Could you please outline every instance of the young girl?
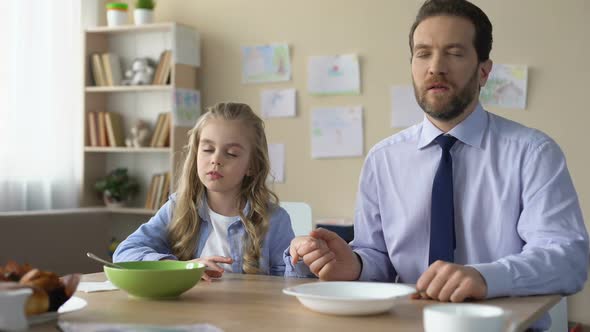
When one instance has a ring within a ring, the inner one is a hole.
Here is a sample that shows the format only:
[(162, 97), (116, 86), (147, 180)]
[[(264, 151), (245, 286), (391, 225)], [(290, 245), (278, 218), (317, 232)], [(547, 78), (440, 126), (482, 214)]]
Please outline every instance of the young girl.
[(113, 257), (114, 262), (148, 260), (192, 260), (204, 263), (208, 268), (202, 279), (208, 280), (222, 275), (224, 271), (239, 273), (283, 275), (285, 268), (283, 253), (294, 236), (289, 216), (278, 204), (277, 196), (267, 187), (266, 182), (270, 169), (263, 121), (246, 104), (232, 103), (220, 103), (209, 108), (190, 132), (187, 153), (177, 191), (149, 222), (145, 223), (118, 246)]

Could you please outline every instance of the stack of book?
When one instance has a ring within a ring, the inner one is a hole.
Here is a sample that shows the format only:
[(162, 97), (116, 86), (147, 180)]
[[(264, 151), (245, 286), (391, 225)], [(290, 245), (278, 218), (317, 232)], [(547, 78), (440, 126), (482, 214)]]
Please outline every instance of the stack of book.
[(113, 112), (95, 111), (91, 111), (86, 113), (88, 131), (88, 143), (87, 145), (95, 147), (112, 147), (125, 146), (122, 117), (119, 113)]
[(170, 145), (170, 132), (172, 116), (171, 113), (160, 113), (156, 122), (155, 129), (150, 142), (150, 147), (166, 147)]
[(145, 208), (153, 210), (158, 209), (167, 201), (170, 193), (170, 172), (165, 172), (167, 173), (154, 174), (152, 178), (148, 193), (146, 199)]
[(152, 83), (154, 85), (165, 85), (169, 81), (169, 77), (171, 72), (172, 62), (172, 53), (170, 50), (166, 50), (161, 54), (158, 65), (155, 72)]
[(122, 76), (121, 64), (118, 55), (111, 53), (95, 53), (91, 55), (91, 69), (95, 85), (98, 86), (116, 86), (121, 84)]

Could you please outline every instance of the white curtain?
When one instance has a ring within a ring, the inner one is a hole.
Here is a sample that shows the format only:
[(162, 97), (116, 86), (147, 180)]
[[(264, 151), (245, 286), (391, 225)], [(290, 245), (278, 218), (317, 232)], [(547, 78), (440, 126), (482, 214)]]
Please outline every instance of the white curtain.
[(0, 211), (15, 211), (69, 208), (78, 206), (83, 146), (82, 127), (83, 123), (82, 90), (83, 85), (82, 64), (82, 45), (81, 0), (18, 0), (8, 1), (2, 0), (0, 7), (0, 30), (2, 46), (0, 61)]

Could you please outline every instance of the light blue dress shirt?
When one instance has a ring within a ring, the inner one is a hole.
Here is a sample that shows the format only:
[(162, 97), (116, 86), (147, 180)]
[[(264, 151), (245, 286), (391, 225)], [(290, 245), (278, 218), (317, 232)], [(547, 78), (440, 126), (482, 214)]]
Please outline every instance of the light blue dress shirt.
[[(474, 112), (448, 133), (459, 140), (452, 148), (456, 237), (455, 262), (475, 267), (487, 281), (488, 297), (511, 296), (550, 293), (570, 294), (580, 290), (586, 281), (589, 258), (588, 238), (575, 190), (566, 166), (564, 155), (556, 143), (545, 134), (487, 112), (478, 106)], [(351, 245), (364, 261), (360, 280), (398, 281), (408, 283), (415, 283), (428, 266), (431, 194), (433, 179), (440, 159), (441, 149), (433, 140), (443, 133), (426, 118), (423, 122), (388, 138), (375, 145), (367, 156), (361, 175), (355, 215), (355, 238)]]
[[(488, 289), (487, 298), (552, 293), (571, 294), (582, 289), (587, 276), (589, 257), (588, 237), (574, 187), (567, 168), (564, 156), (558, 145), (545, 134), (488, 112), (479, 105), (475, 111), (448, 133), (458, 139), (452, 148), (456, 239), (455, 262), (473, 267), (479, 271), (486, 281)], [(393, 281), (415, 283), (428, 266), (431, 210), (431, 193), (434, 176), (440, 159), (441, 148), (432, 140), (443, 133), (426, 118), (423, 122), (385, 139), (373, 147), (367, 157), (361, 173), (355, 216), (355, 237), (350, 246), (364, 261), (360, 280)], [(536, 323), (534, 328), (546, 328), (550, 321), (546, 318)]]
[[(113, 257), (113, 262), (132, 261), (152, 261), (166, 259), (177, 260), (177, 257), (173, 255), (167, 237), (168, 224), (170, 223), (174, 205), (176, 200), (175, 193), (161, 209), (146, 223), (141, 226), (117, 247)], [(284, 250), (290, 243), (294, 236), (289, 215), (284, 209), (278, 206), (273, 206), (273, 210), (270, 220), (269, 228), (264, 241), (260, 261), (261, 274), (278, 275), (283, 277), (285, 269), (283, 254)], [(242, 267), (243, 261), (243, 239), (246, 231), (240, 219), (230, 225), (227, 232), (233, 262), (231, 268), (234, 273), (243, 273)], [(198, 212), (202, 220), (197, 247), (193, 258), (199, 258), (201, 253), (212, 228), (206, 199), (203, 204), (199, 207)], [(250, 208), (249, 202), (243, 212), (246, 216)]]
[[(448, 133), (458, 139), (452, 148), (456, 239), (455, 262), (474, 267), (483, 275), (488, 287), (487, 298), (554, 293), (571, 294), (581, 290), (587, 277), (589, 258), (588, 238), (576, 193), (567, 168), (564, 156), (558, 145), (544, 133), (487, 112), (479, 104), (475, 111)], [(381, 141), (372, 148), (367, 157), (361, 173), (355, 215), (353, 249), (362, 259), (363, 267), (359, 280), (415, 283), (428, 266), (431, 210), (431, 196), (433, 181), (440, 159), (441, 147), (433, 140), (442, 133), (426, 117), (423, 122)], [(292, 267), (285, 250), (286, 275), (306, 276), (307, 271), (298, 266)], [(546, 316), (532, 328), (547, 328), (551, 322)]]

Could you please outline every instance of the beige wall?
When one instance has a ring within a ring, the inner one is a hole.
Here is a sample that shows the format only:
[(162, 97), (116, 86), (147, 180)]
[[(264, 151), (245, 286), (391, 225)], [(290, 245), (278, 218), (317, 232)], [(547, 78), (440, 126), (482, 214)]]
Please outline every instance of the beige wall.
[[(298, 92), (298, 116), (291, 119), (273, 119), (267, 121), (269, 142), (286, 144), (286, 183), (276, 185), (275, 189), (282, 200), (305, 201), (311, 204), (315, 218), (342, 216), (352, 216), (362, 158), (315, 160), (310, 159), (310, 107), (327, 105), (364, 105), (365, 151), (380, 140), (396, 132), (390, 126), (390, 85), (411, 83), (407, 39), (409, 27), (421, 1), (411, 0), (305, 0), (295, 1), (273, 0), (159, 0), (156, 9), (156, 19), (160, 21), (175, 21), (194, 26), (202, 35), (202, 69), (200, 75), (204, 104), (209, 105), (219, 101), (234, 100), (248, 103), (256, 109), (260, 106), (259, 93), (262, 88), (295, 87)], [(530, 65), (527, 111), (493, 111), (529, 126), (539, 128), (553, 137), (563, 147), (586, 217), (590, 216), (590, 178), (587, 172), (590, 157), (585, 143), (580, 142), (584, 128), (590, 117), (587, 105), (589, 69), (590, 0), (555, 0), (480, 0), (475, 2), (485, 10), (494, 24), (494, 46), (491, 58), (498, 63)], [(331, 55), (357, 52), (361, 58), (362, 96), (312, 97), (306, 91), (306, 57), (312, 55)], [(284, 83), (253, 85), (241, 85), (240, 46), (262, 44), (273, 42), (288, 42), (292, 50), (293, 81)], [(570, 299), (570, 318), (590, 324), (584, 309), (590, 306), (590, 290)]]
[(60, 275), (72, 273), (92, 273), (102, 271), (102, 266), (86, 257), (86, 252), (92, 252), (103, 257), (107, 257), (106, 247), (110, 239), (110, 214), (103, 209), (73, 209), (71, 210), (62, 210), (4, 213), (0, 213), (0, 257), (0, 264), (4, 264), (9, 260), (13, 260), (19, 263), (28, 263), (37, 268), (54, 272)]

